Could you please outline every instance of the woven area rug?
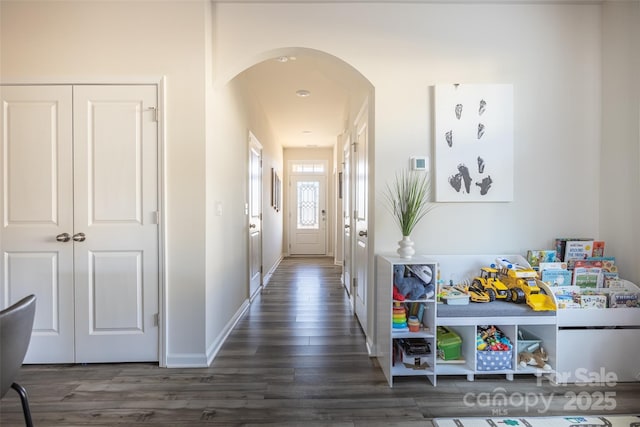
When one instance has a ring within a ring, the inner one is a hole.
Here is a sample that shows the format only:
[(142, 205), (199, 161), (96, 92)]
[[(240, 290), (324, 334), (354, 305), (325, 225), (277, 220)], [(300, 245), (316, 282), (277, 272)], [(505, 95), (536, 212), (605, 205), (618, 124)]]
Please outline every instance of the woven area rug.
[(513, 426), (522, 427), (570, 427), (574, 426), (587, 427), (599, 427), (603, 426), (618, 427), (640, 427), (640, 416), (628, 415), (612, 415), (610, 416), (569, 416), (547, 417), (525, 417), (467, 418), (438, 418), (433, 420), (434, 425), (438, 427), (509, 427)]

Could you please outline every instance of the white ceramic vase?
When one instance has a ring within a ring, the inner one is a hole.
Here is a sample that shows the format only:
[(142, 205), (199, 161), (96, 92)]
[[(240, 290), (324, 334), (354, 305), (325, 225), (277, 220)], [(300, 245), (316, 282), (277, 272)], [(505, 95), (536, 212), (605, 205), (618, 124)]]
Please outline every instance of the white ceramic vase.
[(414, 243), (409, 236), (403, 236), (402, 240), (398, 242), (399, 247), (397, 251), (401, 258), (411, 259), (415, 252), (413, 247)]

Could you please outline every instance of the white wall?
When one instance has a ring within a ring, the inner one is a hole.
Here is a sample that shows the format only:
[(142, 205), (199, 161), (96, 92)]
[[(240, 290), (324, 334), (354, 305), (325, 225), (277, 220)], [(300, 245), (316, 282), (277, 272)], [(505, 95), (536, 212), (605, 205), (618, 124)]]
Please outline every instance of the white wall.
[[(274, 138), (269, 124), (259, 104), (246, 89), (242, 74), (226, 84), (213, 86), (213, 108), (209, 114), (213, 121), (211, 138), (207, 145), (207, 280), (207, 354), (209, 361), (215, 355), (234, 322), (248, 303), (249, 294), (248, 283), (248, 221), (244, 209), (248, 199), (248, 168), (249, 150), (248, 139), (250, 130), (262, 145), (263, 177), (263, 238), (262, 252), (265, 275), (278, 264), (283, 254), (282, 234), (283, 230), (282, 211), (277, 212), (270, 207), (271, 167), (276, 168), (282, 177), (283, 154), (282, 148)], [(216, 213), (217, 205), (222, 205), (222, 216)]]
[[(511, 203), (487, 204), (453, 204), (440, 207), (418, 226), (416, 238), (418, 251), (443, 253), (522, 252), (531, 247), (548, 247), (557, 235), (598, 235), (598, 197), (600, 114), (600, 8), (596, 5), (549, 5), (339, 4), (218, 4), (217, 55), (221, 66), (231, 67), (265, 51), (284, 46), (310, 46), (337, 56), (352, 65), (371, 81), (375, 88), (375, 153), (376, 187), (381, 188), (397, 168), (405, 167), (410, 155), (431, 153), (431, 85), (444, 82), (513, 83), (515, 96), (515, 200)], [(398, 234), (385, 210), (378, 206), (375, 231), (377, 251), (394, 250)], [(579, 152), (581, 161), (574, 161)]]
[(635, 283), (640, 283), (640, 266), (638, 262), (640, 250), (640, 51), (640, 2), (613, 2), (603, 5), (603, 118), (601, 154), (602, 160), (600, 214), (601, 235), (607, 242), (605, 253), (616, 257), (624, 276)]
[[(220, 332), (231, 327), (227, 322), (233, 319), (241, 303), (246, 304), (248, 297), (248, 266), (246, 254), (248, 250), (248, 242), (246, 237), (247, 219), (245, 212), (245, 204), (247, 200), (247, 188), (246, 165), (248, 161), (248, 133), (243, 105), (235, 87), (231, 85), (214, 90), (214, 104), (211, 112), (214, 122), (212, 140), (207, 143), (207, 231), (206, 235), (207, 245), (206, 265), (207, 337), (208, 357), (212, 356), (221, 344)], [(221, 215), (215, 214), (218, 203), (222, 209)]]
[(237, 76), (237, 85), (242, 87), (241, 96), (244, 101), (246, 118), (245, 127), (251, 130), (263, 146), (263, 234), (263, 246), (262, 244), (264, 273), (266, 274), (274, 269), (280, 261), (284, 253), (283, 234), (284, 215), (283, 210), (277, 211), (271, 206), (271, 168), (275, 169), (282, 180), (284, 173), (283, 148), (274, 135), (269, 122), (262, 107), (243, 81), (243, 74)]
[[(180, 2), (166, 1), (150, 2), (6, 1), (0, 2), (0, 76), (4, 82), (28, 82), (32, 83), (158, 81), (161, 76), (166, 76), (166, 127), (164, 177), (165, 228), (166, 232), (165, 275), (166, 282), (167, 360), (169, 364), (202, 364), (205, 360), (205, 250), (205, 23), (210, 21), (205, 2)], [(240, 305), (235, 301), (229, 301), (230, 305)]]

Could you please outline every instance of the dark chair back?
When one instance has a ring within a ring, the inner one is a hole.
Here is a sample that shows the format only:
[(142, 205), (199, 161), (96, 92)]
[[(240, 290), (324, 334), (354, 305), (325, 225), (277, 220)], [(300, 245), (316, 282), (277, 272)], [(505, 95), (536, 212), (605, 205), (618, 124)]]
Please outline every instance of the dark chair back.
[(35, 314), (36, 300), (35, 295), (29, 295), (4, 310), (0, 311), (0, 399), (4, 396), (11, 387), (19, 393), (21, 398), (26, 425), (32, 425), (26, 392), (23, 387), (14, 382), (23, 363), (29, 344), (32, 332)]
[(0, 312), (0, 398), (3, 397), (10, 388), (16, 377), (22, 364), (28, 348), (31, 336), (35, 314), (35, 307), (36, 297), (33, 295), (29, 295)]

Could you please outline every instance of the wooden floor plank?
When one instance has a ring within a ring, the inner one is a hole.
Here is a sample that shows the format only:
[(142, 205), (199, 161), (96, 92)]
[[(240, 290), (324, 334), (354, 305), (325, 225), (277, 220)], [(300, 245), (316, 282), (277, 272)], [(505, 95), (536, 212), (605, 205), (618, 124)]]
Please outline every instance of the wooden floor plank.
[[(500, 376), (479, 376), (471, 383), (464, 377), (439, 377), (437, 388), (421, 377), (396, 378), (393, 389), (389, 387), (376, 359), (369, 357), (363, 333), (349, 306), (349, 301), (340, 280), (340, 268), (329, 258), (286, 258), (271, 277), (269, 284), (256, 298), (223, 345), (211, 366), (206, 368), (165, 369), (145, 363), (71, 365), (25, 365), (18, 381), (28, 389), (35, 426), (179, 426), (202, 425), (222, 426), (385, 427), (431, 427), (433, 417), (491, 416), (501, 409), (504, 415), (576, 415), (570, 408), (571, 393), (588, 392), (590, 397), (603, 393), (614, 393), (616, 407), (606, 411), (583, 410), (582, 415), (640, 412), (640, 383), (618, 384), (614, 387), (555, 386), (531, 376), (518, 376), (511, 382)], [(0, 401), (0, 423), (2, 427), (23, 425), (20, 403), (16, 394), (11, 391)], [(488, 406), (478, 397), (481, 393), (547, 398), (547, 406), (540, 401), (528, 408), (523, 405), (511, 404), (505, 407)]]

